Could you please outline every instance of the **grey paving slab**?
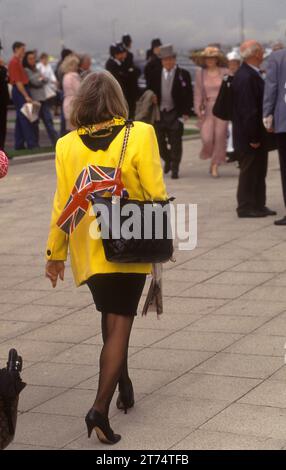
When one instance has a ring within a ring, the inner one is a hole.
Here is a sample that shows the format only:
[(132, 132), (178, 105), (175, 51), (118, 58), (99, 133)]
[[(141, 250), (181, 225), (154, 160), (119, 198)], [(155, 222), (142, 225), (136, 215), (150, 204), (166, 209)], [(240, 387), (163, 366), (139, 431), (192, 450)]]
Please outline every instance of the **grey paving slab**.
[(229, 333), (203, 332), (195, 331), (188, 330), (190, 331), (181, 331), (174, 333), (161, 341), (158, 342), (152, 347), (157, 348), (183, 350), (212, 351), (217, 352), (225, 348), (236, 341), (238, 341), (242, 336), (237, 334)]
[(253, 250), (255, 252), (260, 252), (261, 254), (261, 251), (276, 245), (280, 242), (276, 238), (272, 238), (266, 237), (264, 231), (263, 232), (261, 237), (256, 231), (255, 235), (246, 235), (246, 236), (232, 242), (236, 246), (244, 248)]
[(87, 365), (94, 366), (98, 371), (99, 362), (99, 358), (102, 347), (101, 345), (87, 344), (74, 344), (76, 345), (71, 345), (71, 347), (49, 359), (49, 362), (53, 363), (64, 364), (68, 364)]
[(200, 270), (213, 272), (214, 271), (223, 271), (235, 266), (240, 262), (236, 260), (220, 259), (202, 259), (202, 257), (200, 257), (200, 258), (192, 260), (180, 265), (180, 269), (185, 270), (197, 270), (202, 271)]
[(197, 298), (224, 299), (234, 299), (240, 297), (245, 293), (251, 288), (249, 286), (241, 285), (231, 285), (231, 289), (229, 285), (203, 283), (199, 285), (191, 287), (183, 291), (180, 296), (184, 297)]
[(60, 343), (53, 342), (35, 341), (19, 338), (15, 338), (15, 339), (4, 342), (0, 344), (0, 358), (6, 359), (9, 349), (16, 348), (22, 355), (25, 360), (34, 362), (46, 360), (58, 354), (66, 349), (70, 348), (72, 344), (60, 342)]
[(157, 393), (163, 395), (168, 395), (191, 399), (194, 398), (206, 399), (231, 403), (235, 401), (257, 386), (261, 381), (261, 379), (250, 379), (235, 377), (220, 376), (195, 373), (190, 372), (190, 373), (185, 374), (168, 384), (160, 388)]
[(221, 248), (216, 248), (206, 253), (202, 256), (202, 260), (219, 260), (221, 259), (233, 261), (237, 261), (237, 262), (246, 260), (250, 257), (251, 251), (246, 249), (240, 248), (227, 248), (223, 247)]
[(284, 287), (280, 286), (266, 286), (265, 285), (257, 287), (244, 295), (244, 299), (249, 299), (267, 301), (274, 301), (276, 300), (280, 302), (286, 302), (286, 291)]
[(240, 354), (220, 353), (215, 356), (194, 369), (195, 372), (212, 374), (217, 375), (224, 375), (238, 377), (260, 378), (263, 379), (268, 377), (279, 369), (283, 365), (282, 359), (278, 357), (258, 356), (253, 355), (250, 360), (249, 355)]
[[(1, 270), (0, 272), (0, 289), (10, 289), (14, 287), (16, 287), (22, 282), (22, 278), (20, 277), (1, 277)], [(1, 309), (0, 311), (1, 313)]]
[(270, 319), (285, 311), (285, 302), (251, 300), (247, 300), (243, 297), (227, 303), (214, 311), (214, 314), (223, 315), (235, 316), (235, 317), (240, 315), (243, 316), (259, 317), (260, 318), (265, 317)]
[(71, 389), (59, 394), (55, 397), (45, 401), (45, 403), (39, 405), (33, 408), (33, 413), (42, 413), (52, 415), (72, 416), (76, 417), (80, 417), (84, 418), (91, 407), (94, 401), (95, 397), (95, 390)]
[(286, 367), (285, 365), (282, 367), (269, 378), (269, 380), (278, 381), (286, 382)]
[(58, 327), (62, 327), (62, 325), (69, 325), (76, 326), (78, 325), (89, 326), (95, 331), (101, 331), (101, 316), (99, 312), (97, 312), (94, 305), (90, 305), (92, 306), (86, 308), (73, 311), (75, 309), (72, 309), (72, 313), (62, 316), (57, 322)]
[(231, 272), (225, 272), (220, 274), (219, 274), (206, 281), (206, 284), (219, 284), (231, 286), (236, 285), (257, 286), (267, 281), (273, 277), (273, 273), (253, 273)]
[[(227, 407), (227, 402), (195, 398), (180, 400), (176, 397), (172, 396), (163, 396), (159, 394), (152, 394), (139, 401), (134, 409), (130, 413), (130, 417), (134, 423), (143, 424), (156, 425), (156, 423), (160, 422), (162, 427), (168, 427), (169, 425), (186, 426), (193, 428), (196, 428)], [(121, 417), (115, 417), (114, 423), (118, 419)]]
[(227, 352), (250, 355), (259, 355), (277, 357), (284, 357), (285, 352), (284, 348), (285, 342), (285, 337), (279, 336), (267, 336), (259, 335), (257, 329), (256, 334), (250, 335), (238, 341), (226, 349), (226, 353)]
[(143, 317), (138, 315), (133, 325), (133, 329), (141, 329), (139, 328), (148, 329), (162, 329), (171, 331), (178, 330), (192, 324), (202, 318), (202, 314), (178, 314), (166, 313), (164, 312), (161, 316), (157, 317), (156, 313), (148, 313), (148, 315)]
[(286, 340), (286, 314), (282, 312), (282, 314), (278, 316), (270, 321), (266, 323), (257, 330), (257, 334), (265, 335), (269, 337), (273, 335), (278, 336), (282, 336), (282, 334)]
[(174, 315), (179, 314), (196, 314), (205, 314), (209, 313), (218, 308), (226, 303), (226, 299), (212, 299), (182, 298), (184, 297), (176, 298), (170, 298), (165, 296), (163, 300), (163, 308), (165, 314), (170, 314)]
[(24, 444), (34, 446), (44, 446), (60, 448), (68, 444), (68, 443), (82, 434), (84, 430), (84, 423), (82, 419), (77, 417), (53, 415), (36, 413), (29, 412), (19, 416), (15, 440), (15, 445)]
[(93, 333), (92, 326), (82, 325), (76, 325), (76, 327), (72, 324), (66, 324), (60, 328), (57, 324), (53, 323), (53, 324), (41, 326), (41, 327), (23, 335), (22, 336), (23, 339), (28, 339), (40, 341), (43, 340), (43, 341), (62, 342), (74, 343), (83, 341), (91, 337)]
[(14, 442), (13, 441), (6, 450), (7, 451), (20, 451), (18, 450), (25, 451), (34, 451), (32, 450), (39, 451), (47, 450), (45, 451), (57, 450), (57, 448), (55, 447), (48, 447), (23, 444), (19, 444)]
[(267, 281), (266, 285), (271, 286), (280, 286), (285, 287), (286, 285), (286, 274), (284, 273), (276, 275), (275, 276), (275, 277)]
[(191, 325), (186, 327), (186, 330), (194, 331), (217, 332), (226, 332), (231, 333), (246, 334), (251, 332), (257, 329), (262, 325), (268, 321), (268, 319), (264, 317), (258, 317), (238, 315), (236, 316), (228, 315), (220, 315), (217, 313), (213, 313), (215, 314), (210, 314), (198, 320), (193, 322)]
[(9, 312), (18, 307), (14, 305), (16, 304), (0, 304), (0, 317), (1, 319), (5, 319), (4, 317), (5, 313)]
[(19, 402), (19, 406), (18, 408), (20, 412), (26, 412), (31, 410), (45, 402), (50, 400), (56, 396), (61, 394), (67, 390), (63, 388), (58, 387), (36, 386), (28, 384), (21, 394)]
[(137, 368), (151, 369), (152, 370), (174, 371), (179, 374), (187, 371), (193, 368), (214, 354), (210, 352), (194, 351), (188, 351), (187, 355), (185, 350), (171, 350), (163, 349), (147, 348), (133, 355), (129, 360), (130, 367)]
[[(155, 374), (153, 370), (141, 368), (142, 369), (135, 369), (130, 367), (129, 370), (130, 377), (132, 380), (134, 388), (135, 398), (136, 399), (138, 393), (142, 395), (143, 394), (149, 394), (159, 389), (163, 386), (169, 383), (174, 380), (178, 377), (178, 372), (174, 371), (165, 371), (157, 370)], [(98, 377), (97, 375), (83, 382), (76, 386), (76, 388), (91, 390), (96, 390), (98, 382)]]
[(25, 322), (48, 323), (58, 320), (60, 318), (67, 316), (72, 310), (68, 308), (62, 307), (56, 307), (27, 304), (23, 306), (13, 306), (2, 313), (2, 308), (0, 305), (0, 318), (4, 320)]
[[(121, 433), (123, 437), (120, 442), (113, 446), (114, 451), (131, 449), (136, 450), (165, 450), (171, 447), (174, 443), (183, 439), (187, 435), (188, 435), (191, 429), (188, 427), (172, 425), (167, 427), (144, 424), (140, 423), (140, 426), (133, 421), (124, 419), (126, 417), (121, 417), (115, 420), (112, 420), (111, 424), (116, 433)], [(75, 440), (64, 448), (66, 449), (77, 450), (102, 450), (102, 444), (100, 444), (94, 432), (91, 439), (88, 439), (85, 433), (80, 438)]]
[(281, 273), (285, 271), (285, 262), (281, 261), (277, 261), (269, 259), (270, 260), (260, 260), (246, 261), (238, 265), (231, 268), (231, 271), (252, 272), (265, 273)]
[(175, 450), (281, 450), (285, 444), (283, 440), (277, 440), (269, 438), (249, 436), (250, 435), (242, 435), (224, 432), (211, 432), (199, 430), (196, 430), (176, 445), (171, 448)]
[(233, 404), (201, 427), (202, 430), (211, 431), (228, 432), (238, 434), (256, 436), (282, 440), (286, 440), (286, 410), (284, 409), (272, 407), (243, 404)]
[(243, 397), (239, 401), (239, 403), (243, 403), (256, 405), (273, 407), (278, 408), (286, 408), (286, 390), (285, 383), (271, 380), (267, 380), (259, 385), (257, 387), (250, 391)]
[(277, 245), (266, 250), (264, 250), (260, 253), (259, 254), (257, 258), (259, 259), (275, 261), (275, 260), (279, 261), (284, 260), (286, 260), (285, 247), (285, 243), (281, 243)]
[(36, 305), (48, 305), (53, 306), (74, 307), (72, 308), (79, 307), (85, 307), (93, 303), (91, 295), (88, 293), (83, 291), (79, 291), (70, 293), (65, 291), (63, 292), (59, 291), (59, 292), (52, 291), (49, 295), (43, 295), (43, 291), (41, 294), (41, 298), (37, 301), (32, 302)]
[(6, 289), (5, 291), (1, 293), (0, 299), (0, 303), (17, 304), (23, 305), (42, 298), (45, 294), (43, 292), (39, 291), (32, 291), (30, 290), (26, 291), (22, 290), (20, 295), (17, 290), (10, 290)]
[(164, 289), (165, 287), (166, 281), (178, 281), (178, 279), (184, 280), (184, 282), (188, 282), (190, 286), (204, 281), (210, 279), (218, 274), (218, 271), (211, 271), (187, 270), (180, 266), (181, 267), (169, 270), (164, 273)]
[[(39, 277), (35, 278), (31, 280), (18, 283), (17, 288), (20, 290), (33, 289), (31, 290), (43, 291), (44, 293), (48, 292), (50, 293), (52, 288), (50, 283), (47, 278), (43, 277), (42, 272), (41, 272)], [(65, 288), (69, 288), (70, 289), (73, 285), (73, 281), (71, 280), (65, 280), (65, 282), (59, 285), (57, 290), (61, 290)]]
[(34, 329), (40, 324), (31, 323), (27, 323), (18, 321), (6, 321), (2, 320), (1, 322), (0, 320), (0, 342), (12, 338), (19, 336), (24, 333)]
[(49, 386), (69, 388), (94, 375), (96, 366), (92, 366), (73, 364), (59, 364), (44, 362), (29, 367), (25, 372), (24, 379), (28, 384), (33, 385)]

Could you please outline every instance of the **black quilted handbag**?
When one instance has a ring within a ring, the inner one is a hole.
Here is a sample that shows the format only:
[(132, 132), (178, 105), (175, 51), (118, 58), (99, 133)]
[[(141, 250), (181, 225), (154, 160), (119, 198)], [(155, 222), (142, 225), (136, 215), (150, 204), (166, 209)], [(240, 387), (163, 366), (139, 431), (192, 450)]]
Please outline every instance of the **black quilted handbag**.
[[(143, 201), (133, 200), (116, 197), (108, 198), (95, 195), (92, 200), (93, 208), (98, 221), (106, 259), (111, 262), (122, 263), (154, 263), (167, 262), (172, 258), (173, 252), (173, 243), (171, 227), (170, 199), (163, 201)], [(123, 163), (131, 127), (133, 126), (132, 122), (127, 121), (124, 142), (119, 163), (117, 168), (121, 168)], [(133, 208), (131, 229), (133, 234), (125, 236), (124, 227), (130, 217), (128, 212), (129, 208)], [(134, 227), (138, 228), (134, 237)], [(106, 208), (105, 212), (99, 209)], [(145, 217), (147, 212), (150, 217)], [(104, 216), (103, 212), (108, 215)]]

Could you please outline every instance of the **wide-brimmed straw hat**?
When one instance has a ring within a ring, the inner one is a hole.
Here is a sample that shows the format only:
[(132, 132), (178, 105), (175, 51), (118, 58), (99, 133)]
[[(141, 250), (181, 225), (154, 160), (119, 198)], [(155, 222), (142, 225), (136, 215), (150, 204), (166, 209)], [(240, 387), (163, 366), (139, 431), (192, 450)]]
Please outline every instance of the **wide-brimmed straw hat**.
[(218, 47), (208, 46), (202, 51), (201, 56), (203, 58), (224, 58), (224, 56), (223, 54)]
[(226, 64), (226, 58), (222, 51), (217, 47), (213, 46), (207, 46), (204, 50), (200, 51), (196, 51), (191, 54), (191, 58), (194, 62), (195, 64), (200, 66), (204, 66), (207, 58), (217, 58), (219, 66), (220, 65), (221, 66)]

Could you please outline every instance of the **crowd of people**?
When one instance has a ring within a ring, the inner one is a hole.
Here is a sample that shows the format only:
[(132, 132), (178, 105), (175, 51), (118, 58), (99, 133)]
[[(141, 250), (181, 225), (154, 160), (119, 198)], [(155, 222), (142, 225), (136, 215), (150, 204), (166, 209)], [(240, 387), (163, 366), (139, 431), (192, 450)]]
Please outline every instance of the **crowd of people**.
[[(182, 152), (182, 140), (185, 121), (195, 114), (202, 142), (200, 157), (211, 161), (210, 173), (213, 178), (219, 178), (219, 167), (226, 162), (239, 161), (240, 173), (237, 196), (238, 202), (237, 212), (239, 217), (259, 217), (276, 214), (266, 207), (266, 180), (268, 152), (274, 144), (272, 124), (275, 106), (272, 101), (277, 98), (277, 89), (279, 85), (280, 99), (275, 119), (277, 137), (274, 147), (279, 149), (284, 198), (286, 203), (286, 175), (284, 133), (286, 129), (286, 120), (281, 116), (284, 111), (283, 80), (279, 75), (275, 83), (277, 69), (284, 73), (285, 50), (280, 42), (273, 46), (273, 52), (268, 62), (268, 73), (260, 68), (264, 60), (264, 48), (255, 41), (242, 44), (240, 49), (224, 55), (217, 44), (210, 44), (194, 60), (197, 66), (193, 81), (189, 72), (178, 65), (176, 52), (171, 44), (163, 44), (159, 38), (153, 39), (146, 53), (146, 64), (143, 71), (137, 65), (132, 52), (132, 37), (128, 34), (124, 34), (121, 41), (111, 45), (105, 67), (119, 82), (129, 109), (128, 119), (151, 123), (155, 129), (165, 174), (170, 172), (173, 179), (178, 178)], [(48, 54), (44, 53), (38, 56), (36, 51), (28, 50), (23, 42), (14, 42), (13, 55), (6, 68), (2, 61), (0, 67), (0, 149), (4, 149), (7, 124), (7, 107), (9, 102), (8, 81), (12, 87), (12, 98), (16, 111), (15, 150), (39, 148), (39, 122), (43, 122), (52, 145), (55, 146), (59, 137), (74, 129), (70, 119), (73, 103), (83, 78), (92, 71), (92, 61), (90, 55), (80, 55), (69, 49), (63, 49), (60, 60), (55, 68), (50, 65)], [(222, 119), (216, 116), (213, 109), (226, 77), (232, 77), (231, 86), (233, 102), (233, 114), (231, 120)], [(37, 116), (30, 120), (25, 105), (39, 103)], [(60, 113), (60, 130), (55, 130), (54, 115)], [(138, 86), (142, 71), (145, 79), (145, 90)], [(274, 59), (279, 56), (278, 64)], [(286, 223), (284, 219), (279, 224)], [(263, 98), (265, 103), (263, 112)]]
[[(68, 49), (62, 49), (61, 59), (54, 70), (49, 61), (49, 56), (46, 52), (39, 55), (35, 50), (26, 50), (26, 46), (23, 42), (17, 41), (12, 45), (13, 55), (6, 68), (2, 60), (0, 67), (0, 100), (1, 104), (0, 127), (0, 133), (1, 137), (0, 148), (4, 149), (7, 129), (7, 111), (10, 98), (9, 96), (8, 83), (12, 86), (11, 96), (16, 112), (15, 133), (14, 144), (15, 150), (39, 148), (39, 124), (41, 120), (45, 127), (52, 146), (55, 146), (59, 137), (65, 135), (71, 128), (69, 123), (70, 103), (78, 88), (83, 74), (90, 71), (91, 59), (88, 55), (79, 55)], [(54, 118), (60, 106), (61, 120), (60, 133), (55, 129)], [(33, 108), (38, 109), (37, 114), (34, 118)], [(27, 104), (31, 105), (30, 109)]]

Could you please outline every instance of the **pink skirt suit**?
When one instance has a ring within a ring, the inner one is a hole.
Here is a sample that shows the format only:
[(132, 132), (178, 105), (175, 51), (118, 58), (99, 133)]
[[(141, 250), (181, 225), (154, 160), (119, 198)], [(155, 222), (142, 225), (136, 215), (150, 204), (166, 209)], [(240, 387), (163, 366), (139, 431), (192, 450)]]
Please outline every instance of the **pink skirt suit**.
[(220, 165), (226, 161), (226, 153), (227, 131), (228, 123), (219, 119), (214, 116), (212, 111), (221, 86), (224, 75), (228, 72), (226, 68), (220, 68), (218, 74), (214, 76), (210, 75), (206, 69), (198, 68), (196, 72), (195, 91), (195, 111), (199, 118), (199, 125), (201, 133), (202, 147), (200, 154), (200, 158), (205, 159), (211, 159), (212, 164)]

